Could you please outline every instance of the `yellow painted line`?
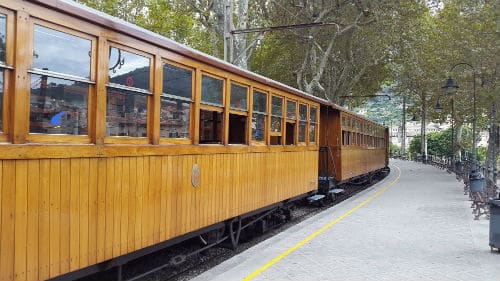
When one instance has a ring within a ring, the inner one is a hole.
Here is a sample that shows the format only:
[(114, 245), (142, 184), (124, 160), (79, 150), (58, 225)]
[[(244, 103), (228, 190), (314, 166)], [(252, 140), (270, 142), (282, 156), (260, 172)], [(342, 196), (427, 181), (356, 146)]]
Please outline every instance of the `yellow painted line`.
[(395, 166), (398, 171), (398, 176), (393, 181), (359, 204), (336, 219), (332, 221), (298, 243), (270, 261), (263, 266), (244, 278), (243, 280), (246, 281), (251, 280), (263, 272), (267, 269), (275, 264), (314, 238), (328, 229), (344, 219), (368, 203), (382, 194), (390, 188), (399, 181), (401, 175), (401, 171), (399, 167)]

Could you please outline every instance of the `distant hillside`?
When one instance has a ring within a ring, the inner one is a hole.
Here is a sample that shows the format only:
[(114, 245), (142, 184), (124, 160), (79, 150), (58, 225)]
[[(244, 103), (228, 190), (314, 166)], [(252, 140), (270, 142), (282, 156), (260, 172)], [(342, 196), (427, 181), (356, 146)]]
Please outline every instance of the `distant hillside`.
[(394, 94), (390, 91), (390, 87), (386, 87), (385, 89), (377, 94), (384, 95), (389, 95), (391, 98), (384, 96), (370, 98), (367, 102), (364, 107), (360, 107), (353, 110), (360, 114), (365, 116), (371, 120), (388, 126), (392, 124), (395, 125), (401, 123), (402, 109), (402, 101), (400, 97)]

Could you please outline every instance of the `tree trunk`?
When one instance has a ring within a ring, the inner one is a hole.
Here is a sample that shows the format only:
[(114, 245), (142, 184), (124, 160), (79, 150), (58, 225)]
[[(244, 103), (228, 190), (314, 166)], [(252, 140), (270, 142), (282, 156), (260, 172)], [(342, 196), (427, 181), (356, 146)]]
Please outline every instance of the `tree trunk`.
[(498, 139), (499, 135), (499, 127), (496, 123), (496, 105), (495, 102), (492, 106), (490, 114), (490, 124), (488, 145), (486, 163), (486, 180), (487, 178), (486, 184), (487, 184), (486, 188), (492, 192), (495, 196), (497, 196), (496, 192), (497, 170), (497, 161), (499, 154)]
[[(234, 47), (234, 53), (233, 51), (234, 56), (231, 62), (236, 65), (244, 69), (248, 69), (248, 63), (246, 34), (238, 34), (233, 37)], [(248, 25), (247, 23), (248, 21), (247, 12), (248, 14), (248, 0), (239, 0), (237, 6), (237, 22), (236, 29), (246, 29)], [(235, 29), (234, 25), (231, 29)]]

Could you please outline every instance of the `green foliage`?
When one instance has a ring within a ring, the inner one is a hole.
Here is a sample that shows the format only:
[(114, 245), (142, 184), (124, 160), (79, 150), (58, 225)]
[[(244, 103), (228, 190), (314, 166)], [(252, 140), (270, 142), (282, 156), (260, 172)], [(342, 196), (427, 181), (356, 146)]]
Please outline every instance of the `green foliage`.
[(487, 152), (487, 148), (485, 147), (478, 147), (477, 150), (477, 160), (481, 162), (484, 162), (486, 159)]
[(401, 150), (400, 146), (398, 146), (394, 144), (390, 143), (389, 146), (390, 156), (392, 157), (396, 156), (400, 156), (401, 154)]
[(421, 135), (416, 135), (410, 142), (408, 152), (411, 155), (420, 154), (421, 148)]
[(440, 132), (432, 132), (428, 134), (427, 139), (427, 146), (428, 154), (437, 156), (442, 157), (444, 156), (449, 157), (452, 155), (452, 147), (451, 130), (450, 129)]
[(183, 43), (205, 52), (210, 53), (209, 34), (201, 26), (200, 22), (196, 19), (194, 11), (182, 1), (168, 0), (80, 0), (78, 1), (90, 7), (137, 25), (154, 32), (181, 43)]

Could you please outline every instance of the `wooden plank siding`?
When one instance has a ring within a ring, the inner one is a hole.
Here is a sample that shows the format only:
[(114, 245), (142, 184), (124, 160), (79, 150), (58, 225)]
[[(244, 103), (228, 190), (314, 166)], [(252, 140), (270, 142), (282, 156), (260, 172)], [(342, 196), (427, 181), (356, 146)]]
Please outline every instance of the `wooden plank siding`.
[(340, 153), (341, 171), (343, 171), (339, 178), (343, 181), (348, 179), (354, 177), (386, 167), (385, 163), (386, 161), (386, 148), (371, 148), (349, 147), (343, 147)]
[[(317, 150), (305, 150), (296, 152), (167, 156), (56, 159), (42, 160), (0, 160), (1, 174), (1, 247), (0, 280), (33, 280), (50, 278), (148, 246), (155, 244), (235, 216), (314, 190), (317, 179)], [(196, 163), (202, 172), (200, 186), (195, 188), (191, 183), (192, 168)]]

